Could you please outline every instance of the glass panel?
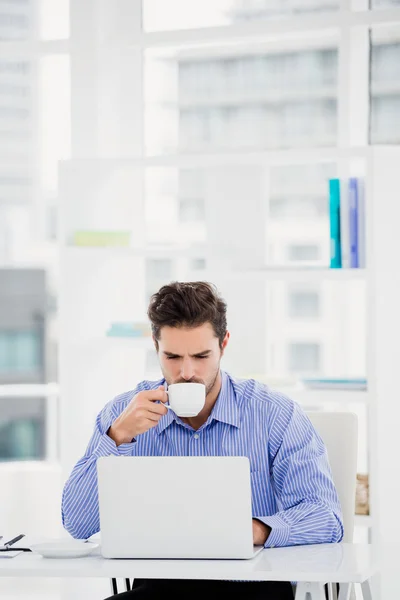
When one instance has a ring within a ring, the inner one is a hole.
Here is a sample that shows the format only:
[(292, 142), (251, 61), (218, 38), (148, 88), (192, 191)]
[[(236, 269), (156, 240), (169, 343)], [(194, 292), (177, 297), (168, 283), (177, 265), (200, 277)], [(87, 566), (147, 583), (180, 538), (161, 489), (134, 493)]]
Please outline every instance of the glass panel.
[(14, 41), (21, 40), (37, 39), (50, 40), (65, 39), (69, 37), (69, 0), (14, 0), (4, 1), (0, 2), (0, 40)]
[(315, 374), (320, 371), (321, 356), (321, 346), (317, 343), (291, 342), (288, 347), (288, 362), (289, 372), (298, 373), (306, 373)]
[(2, 331), (4, 332), (0, 332), (0, 372), (7, 373), (12, 368), (11, 361), (11, 356), (9, 334), (10, 333)]
[(297, 244), (288, 246), (288, 259), (292, 262), (315, 261), (320, 260), (320, 253), (318, 245), (302, 244), (303, 245)]
[(321, 281), (296, 283), (280, 281), (266, 283), (267, 324), (266, 329), (266, 373), (272, 377), (291, 374), (301, 379), (306, 376), (332, 378), (365, 378), (366, 368), (366, 313), (365, 282), (356, 280), (344, 282), (324, 280), (321, 274)]
[(160, 367), (158, 356), (154, 348), (146, 352), (145, 376), (145, 379), (154, 380), (160, 379), (163, 376)]
[[(41, 184), (47, 197), (55, 196), (57, 192), (59, 161), (70, 158), (71, 148), (71, 114), (70, 91), (70, 61), (69, 56), (62, 54), (58, 55), (50, 55), (42, 58), (39, 63), (38, 83), (40, 98), (40, 117), (39, 121), (40, 131), (41, 149), (40, 164)], [(54, 207), (50, 206), (49, 210), (50, 214)]]
[(144, 30), (150, 31), (206, 27), (225, 25), (262, 19), (273, 19), (279, 17), (295, 16), (300, 14), (329, 12), (337, 10), (339, 5), (338, 0), (294, 0), (204, 0), (200, 2), (196, 0), (151, 0), (144, 0), (143, 4), (144, 16)]
[(204, 244), (206, 240), (205, 211), (206, 194), (204, 189), (205, 181), (205, 172), (201, 169), (150, 168), (146, 170), (145, 187), (146, 201), (145, 205), (146, 223), (146, 235), (148, 244), (189, 245), (198, 244)]
[(145, 63), (145, 147), (148, 154), (261, 148), (269, 149), (305, 146), (326, 146), (336, 144), (337, 114), (337, 43), (327, 35), (311, 42), (289, 46), (286, 50), (265, 45), (254, 47), (236, 45), (223, 48), (202, 47), (165, 51), (147, 50)]
[(70, 157), (70, 111), (69, 58), (65, 55), (49, 55), (36, 62), (26, 58), (8, 58), (0, 59), (0, 245), (0, 262), (10, 264), (22, 262), (28, 263), (32, 250), (28, 242), (32, 237), (29, 230), (31, 226), (30, 218), (32, 197), (41, 197), (45, 211), (54, 218), (54, 208), (57, 186), (58, 161)]
[(371, 110), (370, 140), (372, 144), (400, 144), (400, 26), (395, 28), (380, 28), (371, 32)]
[(45, 412), (45, 400), (41, 398), (0, 398), (0, 461), (21, 460), (35, 460), (45, 458), (45, 425), (46, 421)]
[[(33, 184), (32, 165), (35, 159), (34, 136), (35, 123), (34, 119), (35, 103), (35, 82), (34, 69), (31, 61), (23, 58), (5, 58), (0, 60), (0, 206), (9, 213), (4, 215), (6, 222), (15, 221), (16, 230), (21, 229), (24, 219), (20, 220), (21, 205), (30, 203), (33, 191)], [(3, 243), (0, 242), (0, 252), (3, 245), (12, 245), (13, 241), (0, 235)], [(0, 228), (7, 227), (1, 218)], [(22, 236), (28, 232), (22, 230)]]
[(69, 37), (70, 33), (70, 0), (37, 0), (34, 3), (36, 10), (39, 10), (39, 37), (44, 40), (48, 40), (65, 39)]
[(289, 318), (318, 318), (320, 314), (320, 295), (318, 291), (296, 290), (288, 290), (289, 312)]
[(168, 259), (146, 259), (146, 281), (145, 302), (148, 303), (151, 295), (158, 291), (159, 288), (170, 281), (174, 278), (174, 264), (172, 260)]
[(41, 367), (40, 344), (40, 339), (37, 333), (33, 332), (16, 332), (14, 335), (14, 369), (21, 372), (28, 371), (36, 371)]
[(34, 7), (36, 3), (32, 0), (19, 0), (11, 2), (0, 3), (0, 40), (25, 40), (34, 37)]
[(201, 271), (206, 269), (206, 259), (200, 258), (198, 259), (192, 259), (190, 262), (190, 270), (193, 271)]
[(371, 9), (376, 9), (391, 8), (400, 7), (400, 0), (370, 0)]
[(8, 375), (20, 373), (39, 373), (43, 367), (41, 356), (41, 350), (40, 337), (38, 333), (30, 331), (2, 331), (0, 334), (0, 371)]
[[(207, 169), (148, 168), (146, 172), (146, 223), (148, 244), (186, 245), (199, 248), (198, 260), (205, 257), (206, 243), (213, 243), (214, 224), (232, 215), (232, 206), (237, 206), (238, 220), (233, 227), (241, 228), (241, 219), (254, 223), (246, 216), (249, 205), (248, 194), (259, 197), (259, 207), (264, 208), (265, 230), (259, 239), (264, 248), (265, 260), (272, 265), (303, 265), (325, 266), (329, 265), (329, 250), (328, 179), (337, 175), (337, 169), (334, 162), (297, 165), (277, 165), (269, 167), (253, 167), (249, 170), (238, 166)], [(233, 176), (242, 172), (243, 189), (235, 189), (231, 182)], [(219, 206), (215, 205), (216, 200), (213, 189), (217, 178), (219, 187), (217, 195)], [(261, 211), (257, 219), (264, 218)]]

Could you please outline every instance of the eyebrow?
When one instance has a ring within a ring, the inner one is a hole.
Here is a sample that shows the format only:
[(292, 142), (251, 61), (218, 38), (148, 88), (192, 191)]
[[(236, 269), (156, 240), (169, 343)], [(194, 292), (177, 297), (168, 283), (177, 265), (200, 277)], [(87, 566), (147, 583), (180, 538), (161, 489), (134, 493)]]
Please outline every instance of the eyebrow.
[[(208, 355), (212, 352), (210, 349), (197, 353), (189, 356), (192, 358)], [(163, 354), (168, 357), (182, 358), (183, 357), (179, 355), (168, 351), (163, 351)]]

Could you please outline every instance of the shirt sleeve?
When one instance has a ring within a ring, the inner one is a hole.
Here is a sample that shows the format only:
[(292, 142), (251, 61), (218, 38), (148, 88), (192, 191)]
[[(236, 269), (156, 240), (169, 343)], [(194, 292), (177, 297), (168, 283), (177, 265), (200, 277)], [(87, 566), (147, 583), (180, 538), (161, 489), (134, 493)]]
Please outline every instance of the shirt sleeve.
[[(135, 442), (122, 444), (117, 447), (114, 441), (107, 435), (107, 431), (118, 415), (125, 408), (126, 404), (122, 402), (117, 403), (114, 399), (106, 405), (97, 417), (93, 434), (84, 455), (76, 464), (64, 487), (62, 497), (62, 521), (65, 528), (75, 539), (86, 539), (100, 531), (97, 478), (97, 458), (111, 455), (120, 456), (133, 454)], [(129, 394), (129, 398), (133, 398), (143, 387), (139, 386)]]
[(272, 529), (264, 547), (277, 547), (306, 544), (331, 543), (340, 542), (343, 536), (343, 524), (340, 504), (333, 480), (325, 446), (321, 438), (304, 412), (297, 404), (293, 403), (293, 410), (286, 418), (273, 420), (276, 426), (272, 425), (270, 433), (270, 453), (272, 461), (272, 479), (280, 510), (276, 515), (256, 517)]

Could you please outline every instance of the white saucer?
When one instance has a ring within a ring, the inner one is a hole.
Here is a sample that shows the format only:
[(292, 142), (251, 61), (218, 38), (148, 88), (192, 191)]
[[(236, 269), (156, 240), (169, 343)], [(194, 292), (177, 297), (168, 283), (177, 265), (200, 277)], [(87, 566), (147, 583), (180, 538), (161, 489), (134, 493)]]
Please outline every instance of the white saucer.
[(65, 540), (63, 541), (56, 541), (30, 545), (30, 549), (34, 552), (41, 555), (46, 558), (77, 558), (89, 555), (93, 550), (99, 546), (99, 544), (77, 540)]

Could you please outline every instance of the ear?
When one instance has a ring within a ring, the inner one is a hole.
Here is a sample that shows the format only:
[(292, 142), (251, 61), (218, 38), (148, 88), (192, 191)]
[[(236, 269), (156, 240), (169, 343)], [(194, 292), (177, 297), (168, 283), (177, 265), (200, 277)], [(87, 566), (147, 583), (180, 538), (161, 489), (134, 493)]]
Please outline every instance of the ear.
[(229, 331), (227, 331), (223, 341), (222, 343), (221, 350), (221, 355), (223, 355), (226, 347), (228, 344), (230, 338), (230, 334)]
[(157, 354), (159, 350), (158, 340), (153, 336), (155, 335), (152, 335), (152, 338)]

